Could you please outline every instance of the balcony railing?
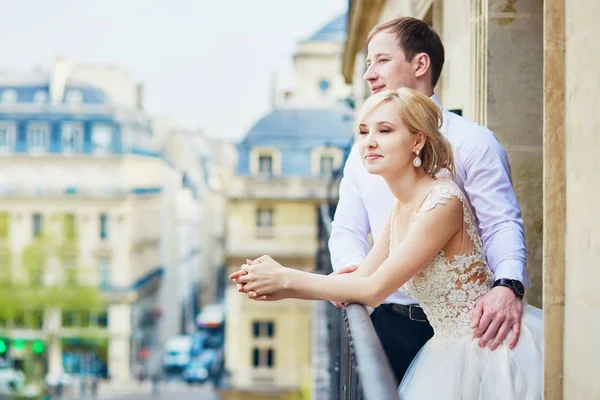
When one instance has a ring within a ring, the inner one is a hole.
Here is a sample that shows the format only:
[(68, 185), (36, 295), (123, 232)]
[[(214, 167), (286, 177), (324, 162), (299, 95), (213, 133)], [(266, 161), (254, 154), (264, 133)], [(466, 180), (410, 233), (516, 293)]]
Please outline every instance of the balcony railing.
[[(323, 317), (327, 318), (327, 330), (329, 355), (327, 364), (327, 371), (317, 371), (316, 376), (329, 376), (328, 382), (315, 382), (316, 392), (314, 398), (320, 400), (398, 400), (397, 389), (398, 385), (382, 346), (372, 324), (367, 309), (361, 304), (348, 304), (342, 311), (327, 303)], [(326, 204), (320, 207), (319, 230), (319, 249), (317, 255), (317, 270), (321, 273), (326, 274), (333, 272), (328, 247), (328, 241), (331, 231), (331, 218), (333, 206)]]

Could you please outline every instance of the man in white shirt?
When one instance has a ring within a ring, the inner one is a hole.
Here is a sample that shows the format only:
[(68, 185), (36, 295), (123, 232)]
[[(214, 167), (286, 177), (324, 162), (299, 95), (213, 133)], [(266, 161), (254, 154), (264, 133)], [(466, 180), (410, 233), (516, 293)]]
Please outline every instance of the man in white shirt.
[[(454, 146), (456, 167), (456, 182), (467, 195), (481, 234), (489, 265), (494, 274), (494, 288), (479, 300), (471, 322), (481, 346), (495, 350), (512, 330), (511, 349), (515, 347), (519, 337), (524, 287), (529, 285), (526, 270), (526, 251), (520, 210), (512, 185), (509, 165), (506, 153), (491, 131), (473, 122), (444, 110), (444, 119), (441, 131)], [(373, 28), (368, 38), (367, 70), (364, 75), (372, 94), (382, 90), (409, 87), (429, 96), (442, 108), (434, 90), (444, 64), (444, 48), (438, 34), (422, 20), (404, 16)], [(355, 146), (347, 160), (340, 188), (340, 198), (336, 211), (329, 246), (335, 273), (348, 273), (359, 267), (369, 250), (367, 239), (370, 232), (376, 241), (394, 202), (394, 197), (382, 177), (367, 173)], [(396, 292), (372, 312), (371, 319), (399, 382), (413, 358), (434, 333), (421, 308), (406, 295)]]

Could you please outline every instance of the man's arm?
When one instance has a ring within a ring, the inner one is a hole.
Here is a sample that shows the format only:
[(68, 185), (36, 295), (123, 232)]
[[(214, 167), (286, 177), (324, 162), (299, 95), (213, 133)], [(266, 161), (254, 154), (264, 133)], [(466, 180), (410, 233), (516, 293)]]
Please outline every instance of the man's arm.
[(477, 134), (477, 142), (468, 150), (464, 160), (464, 165), (466, 176), (464, 187), (476, 214), (482, 234), (482, 241), (489, 265), (496, 279), (505, 278), (518, 280), (529, 287), (529, 282), (526, 271), (526, 252), (523, 223), (520, 208), (512, 185), (510, 167), (506, 152), (491, 132), (485, 128), (481, 128)]
[[(482, 234), (483, 244), (490, 268), (494, 274), (495, 279), (505, 278), (518, 280), (529, 286), (526, 270), (526, 249), (520, 208), (512, 185), (510, 167), (506, 153), (491, 131), (480, 127), (470, 149), (466, 149), (463, 160), (466, 176), (464, 187), (476, 214)], [(523, 304), (509, 288), (497, 286), (479, 300), (471, 318), (471, 327), (476, 328), (473, 336), (480, 339), (479, 343), (482, 348), (489, 344), (490, 349), (495, 350), (505, 339), (512, 329), (513, 335), (509, 345), (512, 349), (518, 344)]]
[(332, 225), (332, 230), (329, 242), (329, 247), (333, 268), (335, 270), (351, 265), (359, 265), (365, 258), (369, 251), (369, 246), (367, 239), (370, 230), (370, 226), (366, 209), (358, 187), (357, 176), (357, 168), (361, 167), (360, 158), (356, 146), (354, 146), (346, 162), (339, 190), (339, 200)]

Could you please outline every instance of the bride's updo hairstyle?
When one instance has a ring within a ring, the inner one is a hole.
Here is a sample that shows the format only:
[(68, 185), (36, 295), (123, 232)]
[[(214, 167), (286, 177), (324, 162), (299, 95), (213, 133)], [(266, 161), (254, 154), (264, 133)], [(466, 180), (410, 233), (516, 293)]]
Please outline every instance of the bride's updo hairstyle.
[(371, 112), (381, 105), (389, 102), (393, 104), (403, 124), (414, 134), (421, 132), (426, 136), (425, 143), (419, 154), (422, 164), (420, 168), (424, 168), (428, 176), (434, 177), (443, 169), (447, 170), (454, 179), (455, 170), (452, 147), (448, 140), (441, 134), (440, 130), (443, 120), (443, 114), (439, 107), (428, 97), (414, 90), (407, 88), (401, 88), (397, 90), (387, 90), (376, 94), (367, 99), (359, 111), (355, 132), (359, 132), (359, 126)]

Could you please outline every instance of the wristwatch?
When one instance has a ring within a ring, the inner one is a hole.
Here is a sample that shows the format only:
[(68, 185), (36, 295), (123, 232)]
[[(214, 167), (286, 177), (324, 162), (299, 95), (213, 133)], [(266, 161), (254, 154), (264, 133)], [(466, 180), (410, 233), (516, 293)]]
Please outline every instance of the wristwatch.
[(507, 279), (501, 278), (503, 279), (499, 279), (494, 282), (493, 287), (502, 286), (507, 287), (513, 290), (514, 294), (521, 299), (523, 299), (525, 290), (524, 286), (521, 282), (517, 280)]

